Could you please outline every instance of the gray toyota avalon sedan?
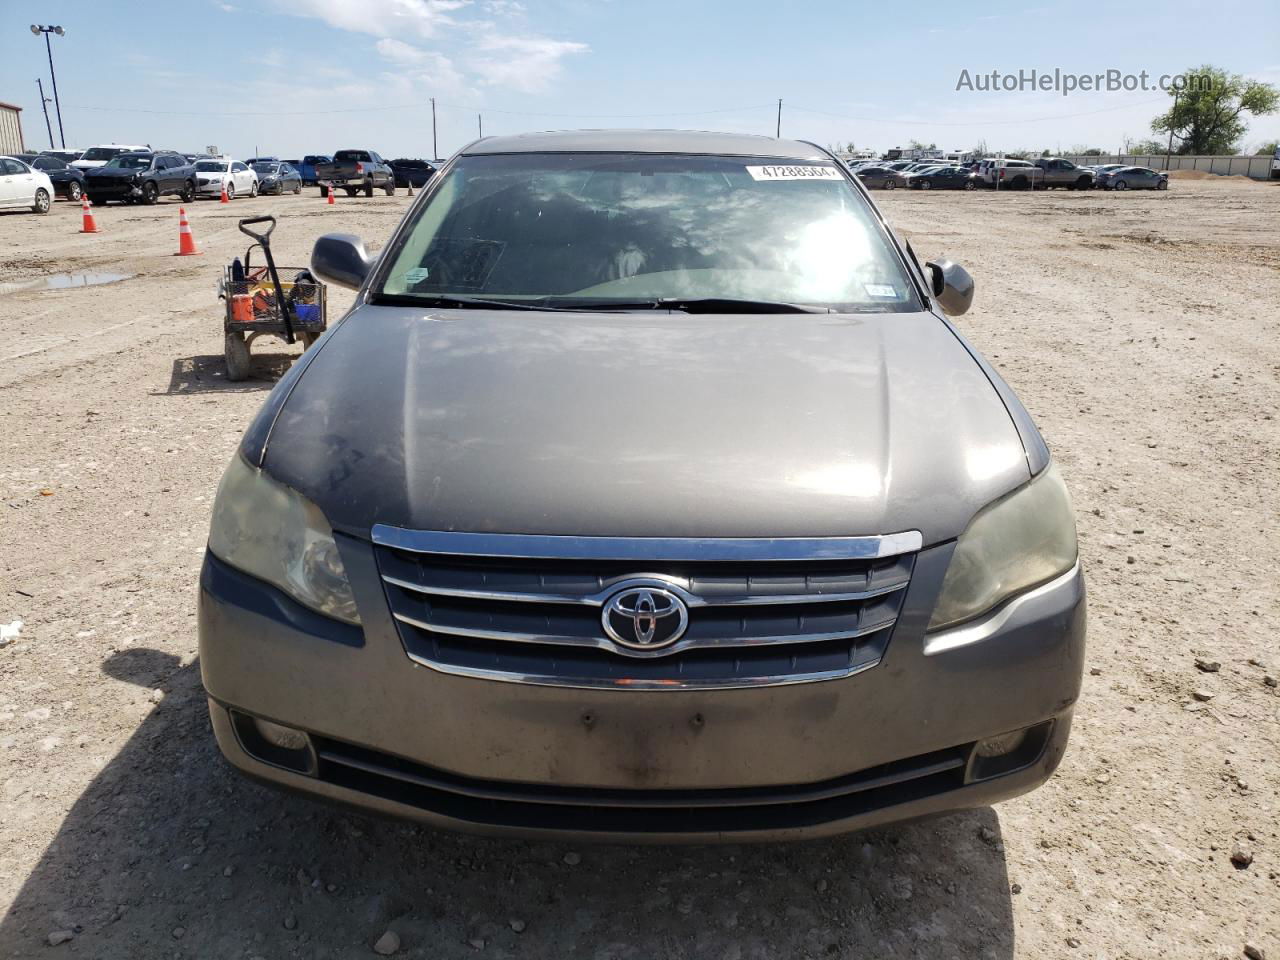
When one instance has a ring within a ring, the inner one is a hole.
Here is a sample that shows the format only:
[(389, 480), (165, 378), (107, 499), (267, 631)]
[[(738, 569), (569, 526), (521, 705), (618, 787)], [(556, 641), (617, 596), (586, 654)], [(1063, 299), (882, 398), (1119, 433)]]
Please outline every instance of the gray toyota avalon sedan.
[(243, 773), (282, 787), (455, 829), (506, 834), (695, 842), (817, 836), (1002, 800), (1041, 785), (1062, 758), (1081, 681), (1086, 596), (1068, 493), (1037, 429), (1009, 387), (945, 317), (968, 308), (973, 282), (948, 260), (921, 265), (854, 179), (826, 150), (807, 143), (738, 135), (608, 130), (481, 139), (455, 155), (418, 199), (377, 258), (347, 234), (320, 238), (311, 265), (325, 281), (359, 289), (354, 308), (280, 380), (245, 435), (219, 487), (199, 590), (200, 658), (216, 740)]

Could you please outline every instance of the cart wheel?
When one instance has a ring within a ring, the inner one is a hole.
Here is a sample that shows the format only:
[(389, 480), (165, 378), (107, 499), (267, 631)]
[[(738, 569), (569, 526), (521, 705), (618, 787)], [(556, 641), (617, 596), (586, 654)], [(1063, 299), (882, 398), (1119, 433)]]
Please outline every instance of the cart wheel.
[(228, 379), (232, 381), (242, 381), (248, 377), (250, 370), (250, 349), (242, 334), (235, 332), (226, 332), (224, 339), (224, 353), (227, 369)]

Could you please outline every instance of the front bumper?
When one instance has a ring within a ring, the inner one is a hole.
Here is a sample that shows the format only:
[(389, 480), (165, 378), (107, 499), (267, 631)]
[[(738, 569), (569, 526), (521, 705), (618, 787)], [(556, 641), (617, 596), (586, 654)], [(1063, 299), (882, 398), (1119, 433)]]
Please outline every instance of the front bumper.
[[(218, 743), (231, 764), (256, 779), (344, 803), (470, 832), (656, 842), (787, 839), (834, 834), (913, 817), (992, 803), (1033, 789), (1050, 776), (1064, 753), (1084, 659), (1085, 584), (1078, 568), (979, 624), (925, 639), (924, 632), (953, 544), (921, 551), (895, 632), (878, 667), (843, 679), (755, 689), (663, 691), (537, 687), (445, 675), (410, 662), (389, 614), (370, 545), (342, 536), (341, 549), (364, 620), (363, 629), (345, 626), (301, 607), (273, 588), (207, 556), (201, 578), (199, 613), (202, 672)], [(313, 740), (305, 774), (268, 761), (244, 731), (254, 716), (307, 731)], [(981, 780), (972, 749), (981, 739), (1031, 727), (1034, 748), (1006, 773)]]
[(87, 180), (83, 191), (94, 201), (122, 200), (141, 197), (143, 193), (142, 183), (127, 181), (116, 182), (112, 181), (99, 181)]

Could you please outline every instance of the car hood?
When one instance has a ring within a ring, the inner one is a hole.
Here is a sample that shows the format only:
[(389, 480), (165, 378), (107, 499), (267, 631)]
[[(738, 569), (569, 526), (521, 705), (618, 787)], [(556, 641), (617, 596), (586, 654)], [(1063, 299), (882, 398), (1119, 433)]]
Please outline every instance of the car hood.
[(931, 314), (787, 315), (580, 314), (361, 306), (326, 339), (290, 392), (270, 431), (262, 463), (270, 474), (316, 502), (336, 529), (365, 537), (375, 522), (413, 529), (597, 536), (738, 537), (857, 536), (920, 530), (928, 544), (957, 536), (979, 508), (1029, 479), (1028, 459), (1013, 421), (989, 379), (946, 324)]
[(150, 171), (142, 169), (110, 168), (103, 166), (93, 168), (85, 171), (86, 177), (96, 179), (130, 179), (136, 174), (144, 174)]

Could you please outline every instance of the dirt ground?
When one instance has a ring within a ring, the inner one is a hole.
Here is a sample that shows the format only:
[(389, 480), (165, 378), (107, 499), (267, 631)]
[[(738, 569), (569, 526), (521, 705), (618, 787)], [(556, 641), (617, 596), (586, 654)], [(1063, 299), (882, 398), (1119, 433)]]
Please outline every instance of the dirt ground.
[[(303, 264), (321, 231), (354, 232), (379, 245), (410, 201), (403, 195), (322, 203), (315, 195), (197, 204), (189, 210), (202, 257), (177, 258), (178, 204), (98, 210), (101, 235), (79, 234), (79, 208), (60, 202), (50, 216), (0, 215), (0, 284), (62, 273), (113, 272), (130, 278), (96, 287), (0, 292), (0, 625), (24, 622), (0, 653), (0, 958), (365, 958), (388, 929), (408, 957), (659, 958), (948, 957), (1237, 958), (1247, 945), (1280, 959), (1280, 543), (1280, 186), (1207, 180), (1174, 182), (1167, 193), (878, 194), (885, 210), (923, 256), (948, 255), (972, 269), (979, 297), (960, 325), (999, 366), (1037, 419), (1073, 491), (1091, 594), (1088, 669), (1067, 758), (1041, 790), (1003, 805), (825, 842), (790, 846), (632, 849), (470, 839), (362, 817), (270, 791), (233, 775), (215, 751), (200, 687), (194, 625), (195, 585), (215, 484), (245, 425), (297, 348), (271, 345), (257, 361), (256, 379), (233, 385), (222, 374), (218, 270), (246, 245), (234, 219), (267, 210), (283, 216), (276, 238), (283, 263)], [(351, 298), (335, 291), (333, 317)]]

